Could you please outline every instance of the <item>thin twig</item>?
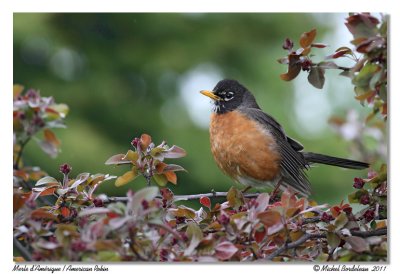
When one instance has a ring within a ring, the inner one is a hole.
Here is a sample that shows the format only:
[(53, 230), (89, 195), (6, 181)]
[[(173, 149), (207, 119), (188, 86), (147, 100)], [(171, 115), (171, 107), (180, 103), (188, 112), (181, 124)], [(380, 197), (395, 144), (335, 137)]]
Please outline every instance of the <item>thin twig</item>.
[(387, 228), (383, 228), (381, 229), (370, 231), (351, 231), (351, 233), (353, 236), (357, 236), (360, 237), (365, 238), (373, 236), (380, 236), (387, 235)]
[(316, 223), (321, 221), (321, 217), (312, 217), (308, 218), (305, 218), (301, 220), (301, 224), (305, 225), (304, 224)]
[(285, 251), (290, 249), (295, 248), (306, 242), (307, 240), (312, 239), (320, 238), (324, 238), (327, 236), (324, 234), (305, 234), (297, 240), (293, 242), (284, 244), (266, 257), (267, 260), (271, 260)]
[[(180, 201), (184, 201), (200, 199), (202, 197), (209, 197), (213, 198), (222, 197), (226, 197), (228, 193), (229, 192), (214, 192), (210, 193), (197, 194), (183, 195), (174, 195), (173, 202)], [(106, 197), (108, 198), (104, 201), (104, 203), (123, 202), (127, 202), (129, 198), (125, 197)], [(254, 198), (259, 196), (259, 193), (246, 193), (242, 195), (246, 198)], [(156, 197), (157, 198), (162, 199), (161, 195)]]
[(26, 260), (24, 261), (32, 261), (32, 258), (28, 250), (14, 237), (13, 238), (13, 245), (17, 250), (21, 256)]
[(14, 163), (14, 169), (19, 170), (19, 164), (18, 166), (20, 159), (21, 159), (23, 150), (26, 144), (30, 141), (30, 137), (29, 137), (19, 146), (21, 146), (16, 158), (15, 162)]

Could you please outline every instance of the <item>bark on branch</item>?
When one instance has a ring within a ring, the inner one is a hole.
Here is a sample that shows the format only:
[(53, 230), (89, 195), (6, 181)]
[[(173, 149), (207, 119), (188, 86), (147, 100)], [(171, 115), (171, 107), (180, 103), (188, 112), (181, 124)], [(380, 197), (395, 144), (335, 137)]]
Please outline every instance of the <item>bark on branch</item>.
[[(224, 198), (227, 196), (228, 192), (212, 192), (208, 193), (199, 194), (181, 195), (174, 195), (173, 202), (180, 201), (184, 201), (200, 199), (202, 197), (211, 197), (209, 198), (224, 197)], [(122, 202), (127, 202), (127, 197), (107, 197), (103, 202), (105, 203)], [(246, 198), (253, 198), (258, 197), (259, 193), (245, 193), (242, 195)], [(161, 195), (156, 197), (162, 199)]]

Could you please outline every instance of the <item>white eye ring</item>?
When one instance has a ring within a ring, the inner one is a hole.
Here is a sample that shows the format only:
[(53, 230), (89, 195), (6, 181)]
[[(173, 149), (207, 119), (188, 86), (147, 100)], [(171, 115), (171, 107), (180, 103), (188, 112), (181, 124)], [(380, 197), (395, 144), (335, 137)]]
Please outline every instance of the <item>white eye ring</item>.
[(234, 98), (233, 94), (234, 96), (233, 92), (228, 92), (224, 99), (224, 101), (229, 101), (233, 99)]

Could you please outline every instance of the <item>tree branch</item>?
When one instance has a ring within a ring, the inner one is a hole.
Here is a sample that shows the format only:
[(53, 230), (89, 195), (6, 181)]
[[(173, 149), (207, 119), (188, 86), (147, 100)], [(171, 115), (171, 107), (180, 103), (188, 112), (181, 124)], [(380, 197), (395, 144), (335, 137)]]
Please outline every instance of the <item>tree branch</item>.
[(324, 234), (305, 234), (297, 240), (293, 242), (284, 244), (266, 257), (267, 260), (271, 260), (285, 251), (295, 248), (306, 242), (307, 240), (311, 239), (322, 238), (326, 238), (326, 235)]
[[(220, 197), (226, 197), (228, 192), (213, 192), (209, 193), (198, 194), (182, 195), (174, 195), (173, 202), (180, 201), (184, 201), (200, 199), (202, 197), (209, 197), (213, 198)], [(106, 203), (121, 202), (127, 202), (128, 198), (126, 197), (108, 197), (102, 202)], [(258, 197), (260, 193), (245, 193), (242, 195), (246, 198), (251, 198)], [(161, 195), (156, 197), (157, 198), (162, 199)]]
[(351, 233), (353, 236), (357, 236), (360, 237), (365, 238), (373, 236), (380, 236), (387, 235), (387, 228), (383, 228), (381, 229), (370, 231), (351, 231)]
[(19, 170), (19, 162), (22, 156), (23, 150), (26, 145), (30, 140), (30, 137), (28, 137), (25, 141), (21, 143), (19, 152), (18, 153), (15, 161), (13, 167), (15, 168), (13, 169)]

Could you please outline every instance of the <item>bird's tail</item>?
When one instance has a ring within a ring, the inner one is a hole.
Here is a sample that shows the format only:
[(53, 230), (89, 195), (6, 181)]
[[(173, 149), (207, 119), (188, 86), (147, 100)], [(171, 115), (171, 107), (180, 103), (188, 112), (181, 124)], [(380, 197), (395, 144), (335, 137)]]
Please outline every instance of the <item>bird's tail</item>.
[(303, 154), (308, 163), (318, 163), (328, 165), (335, 166), (352, 169), (364, 169), (369, 167), (368, 163), (361, 162), (347, 159), (335, 157), (309, 152), (303, 152)]

